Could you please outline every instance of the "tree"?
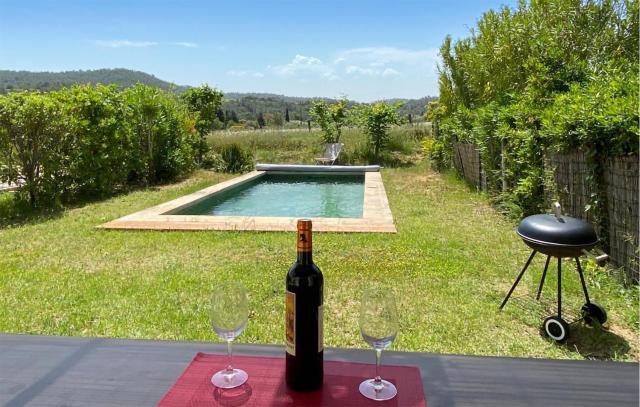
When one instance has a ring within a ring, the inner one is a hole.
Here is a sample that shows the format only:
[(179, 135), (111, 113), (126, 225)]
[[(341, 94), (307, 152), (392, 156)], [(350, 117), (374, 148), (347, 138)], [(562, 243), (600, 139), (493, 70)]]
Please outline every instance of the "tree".
[(221, 124), (224, 124), (225, 122), (225, 115), (223, 110), (222, 109), (218, 109), (216, 112), (216, 116), (218, 120)]
[(257, 120), (258, 125), (261, 130), (265, 125), (265, 120), (262, 112), (261, 111), (258, 115)]
[(397, 110), (402, 106), (401, 101), (392, 105), (385, 102), (378, 102), (373, 104), (364, 104), (356, 107), (354, 116), (357, 124), (361, 127), (368, 139), (369, 143), (373, 150), (373, 157), (378, 158), (382, 149), (386, 147), (389, 138), (388, 131), (391, 126), (395, 124), (400, 124), (401, 120)]
[(321, 128), (322, 132), (323, 141), (328, 144), (334, 143), (338, 143), (340, 139), (342, 127), (346, 124), (347, 118), (347, 109), (346, 107), (348, 102), (346, 99), (342, 99), (330, 105), (329, 105), (323, 100), (313, 102), (311, 107), (309, 113)]
[(210, 87), (206, 84), (199, 87), (188, 89), (181, 97), (186, 103), (189, 111), (197, 114), (196, 124), (195, 125), (200, 137), (200, 143), (198, 151), (199, 162), (202, 162), (202, 158), (208, 147), (206, 141), (206, 137), (208, 133), (217, 127), (219, 127), (218, 112), (222, 103), (223, 96), (222, 92)]
[[(4, 164), (0, 169), (0, 180), (16, 183), (23, 178), (29, 201), (33, 207), (42, 202), (43, 195), (48, 194), (55, 196), (55, 186), (52, 182), (61, 165), (61, 158), (67, 155), (59, 152), (67, 149), (63, 138), (66, 133), (63, 123), (67, 121), (62, 119), (62, 108), (58, 101), (38, 92), (16, 92), (0, 99), (0, 153)], [(44, 167), (48, 167), (45, 174)]]
[(239, 119), (236, 112), (233, 109), (231, 112), (230, 121), (237, 123), (239, 123)]
[(288, 108), (289, 107), (285, 108), (285, 120), (288, 124), (290, 121), (289, 112)]

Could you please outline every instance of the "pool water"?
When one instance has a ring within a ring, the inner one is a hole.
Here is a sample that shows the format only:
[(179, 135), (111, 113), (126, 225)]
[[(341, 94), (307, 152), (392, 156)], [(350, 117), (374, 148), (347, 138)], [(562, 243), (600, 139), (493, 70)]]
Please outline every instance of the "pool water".
[(364, 174), (279, 174), (267, 173), (254, 180), (215, 194), (191, 206), (174, 210), (171, 214), (180, 215), (256, 216), (279, 217), (319, 217), (342, 218), (363, 218), (364, 186)]

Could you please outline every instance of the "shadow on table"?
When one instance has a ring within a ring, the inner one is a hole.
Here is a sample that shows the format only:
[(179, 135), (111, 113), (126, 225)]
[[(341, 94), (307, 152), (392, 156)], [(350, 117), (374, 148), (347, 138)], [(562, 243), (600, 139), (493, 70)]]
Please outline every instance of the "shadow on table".
[(219, 405), (223, 406), (234, 407), (241, 406), (247, 403), (250, 399), (253, 392), (252, 388), (248, 382), (236, 388), (226, 389), (216, 388), (213, 392), (213, 398), (217, 401)]

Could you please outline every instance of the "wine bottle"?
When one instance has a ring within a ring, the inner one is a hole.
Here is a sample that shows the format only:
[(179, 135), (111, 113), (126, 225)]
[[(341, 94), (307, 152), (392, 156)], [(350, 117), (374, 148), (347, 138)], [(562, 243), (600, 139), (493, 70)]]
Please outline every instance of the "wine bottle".
[(323, 379), (323, 276), (319, 268), (313, 263), (312, 254), (312, 221), (307, 219), (300, 219), (297, 224), (297, 260), (288, 271), (286, 282), (286, 384), (292, 389), (298, 391), (311, 391), (321, 387)]

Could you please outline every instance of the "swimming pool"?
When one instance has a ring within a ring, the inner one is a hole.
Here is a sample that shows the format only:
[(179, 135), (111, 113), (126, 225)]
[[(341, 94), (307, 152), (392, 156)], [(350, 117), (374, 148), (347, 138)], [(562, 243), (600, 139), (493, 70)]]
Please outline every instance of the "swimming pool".
[(362, 218), (364, 198), (364, 174), (324, 174), (266, 173), (265, 175), (213, 195), (192, 205), (168, 212), (172, 215), (256, 216), (289, 217)]
[(298, 218), (312, 218), (315, 231), (340, 232), (366, 232), (397, 233), (378, 166), (320, 166), (257, 164), (257, 170), (219, 183), (195, 192), (111, 221), (97, 227), (105, 229), (184, 230), (214, 230), (295, 231)]

